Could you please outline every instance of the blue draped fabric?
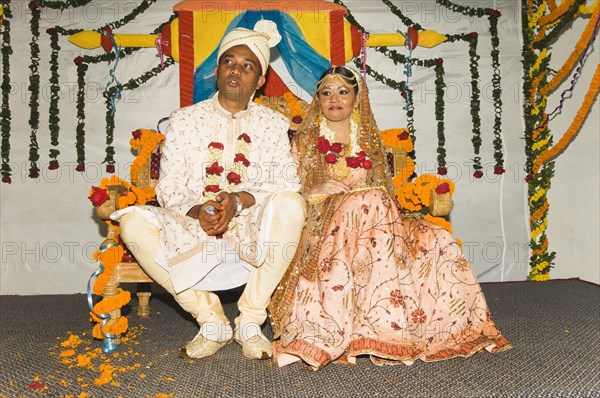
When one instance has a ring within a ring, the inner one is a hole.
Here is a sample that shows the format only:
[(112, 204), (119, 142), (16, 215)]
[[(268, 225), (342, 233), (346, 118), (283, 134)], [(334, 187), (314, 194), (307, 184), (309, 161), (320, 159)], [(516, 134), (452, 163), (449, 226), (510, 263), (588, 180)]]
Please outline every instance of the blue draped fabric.
[[(330, 65), (330, 61), (323, 57), (308, 44), (294, 20), (284, 12), (272, 10), (264, 11), (247, 11), (237, 16), (228, 27), (225, 34), (238, 27), (252, 29), (257, 22), (262, 19), (272, 20), (276, 24), (282, 39), (277, 46), (285, 66), (294, 80), (299, 85), (307, 92), (311, 94), (315, 92), (318, 78)], [(216, 91), (216, 77), (213, 71), (217, 64), (218, 46), (196, 70), (194, 76), (194, 87), (193, 102), (195, 103), (212, 97)]]

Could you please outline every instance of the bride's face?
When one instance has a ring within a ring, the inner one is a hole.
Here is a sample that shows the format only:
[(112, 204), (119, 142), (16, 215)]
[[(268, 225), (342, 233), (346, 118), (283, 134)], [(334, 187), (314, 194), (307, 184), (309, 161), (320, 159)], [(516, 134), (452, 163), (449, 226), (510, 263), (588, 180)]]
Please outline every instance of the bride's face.
[(358, 100), (353, 88), (340, 77), (336, 76), (325, 80), (321, 85), (318, 91), (318, 100), (324, 117), (329, 121), (337, 123), (347, 121), (348, 125), (351, 117), (353, 108)]

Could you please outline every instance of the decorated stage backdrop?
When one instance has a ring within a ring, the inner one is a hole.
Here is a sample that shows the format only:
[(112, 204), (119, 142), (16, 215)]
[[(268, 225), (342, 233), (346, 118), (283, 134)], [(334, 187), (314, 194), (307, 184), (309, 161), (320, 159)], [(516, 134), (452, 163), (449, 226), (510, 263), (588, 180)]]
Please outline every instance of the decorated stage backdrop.
[[(2, 260), (0, 278), (0, 294), (47, 294), (84, 292), (87, 279), (97, 266), (91, 256), (105, 236), (106, 226), (97, 219), (87, 196), (91, 187), (113, 174), (127, 180), (133, 156), (128, 145), (132, 130), (154, 127), (180, 105), (180, 64), (157, 48), (123, 49), (118, 56), (109, 48), (83, 49), (68, 42), (68, 37), (83, 30), (94, 31), (109, 25), (114, 33), (156, 35), (174, 23), (173, 1), (4, 1), (2, 63), (2, 173), (5, 184), (0, 184)], [(459, 238), (481, 281), (525, 280), (530, 274), (531, 232), (528, 158), (523, 114), (522, 13), (520, 2), (509, 0), (467, 2), (438, 0), (400, 1), (379, 0), (337, 2), (351, 10), (346, 20), (369, 34), (407, 32), (409, 25), (419, 31), (431, 30), (445, 36), (445, 42), (432, 47), (417, 46), (412, 52), (402, 46), (384, 48), (370, 46), (350, 64), (364, 71), (380, 129), (407, 127), (415, 144), (413, 159), (416, 174), (436, 173), (455, 182), (454, 205), (450, 218), (455, 236)], [(598, 271), (592, 268), (598, 261), (598, 226), (585, 220), (598, 220), (598, 137), (598, 106), (596, 102), (578, 138), (557, 168), (549, 198), (551, 209), (547, 234), (557, 254), (552, 276), (577, 276), (599, 282)], [(313, 86), (309, 72), (298, 67), (283, 48), (275, 56), (272, 69), (295, 94), (308, 101)], [(572, 96), (577, 104), (566, 101), (563, 121), (557, 117), (552, 128), (559, 135), (568, 127), (588, 87), (599, 57), (596, 43)], [(303, 17), (301, 12), (294, 18), (282, 17), (279, 24), (304, 37), (304, 57), (310, 56), (316, 68), (324, 68), (330, 59), (311, 42), (306, 21), (288, 28)], [(222, 29), (250, 23), (262, 15), (237, 13), (228, 13)], [(558, 41), (552, 61), (558, 70), (573, 47)], [(575, 20), (570, 37), (579, 37), (589, 19)], [(202, 59), (196, 66), (198, 75), (203, 73)], [(195, 91), (195, 101), (209, 94)], [(304, 73), (302, 84), (293, 81)], [(215, 54), (206, 52), (204, 62)]]

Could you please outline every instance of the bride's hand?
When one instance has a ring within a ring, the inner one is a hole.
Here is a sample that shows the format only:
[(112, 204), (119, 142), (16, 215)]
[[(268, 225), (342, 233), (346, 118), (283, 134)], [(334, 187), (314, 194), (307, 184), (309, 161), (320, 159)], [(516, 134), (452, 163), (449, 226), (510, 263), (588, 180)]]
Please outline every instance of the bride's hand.
[(358, 168), (356, 169), (352, 169), (346, 178), (342, 181), (345, 185), (351, 189), (358, 186), (364, 185), (366, 181), (367, 174), (367, 170), (363, 168)]
[(340, 181), (334, 180), (328, 180), (322, 184), (312, 189), (308, 193), (309, 195), (316, 194), (327, 194), (346, 193), (349, 191), (349, 187)]

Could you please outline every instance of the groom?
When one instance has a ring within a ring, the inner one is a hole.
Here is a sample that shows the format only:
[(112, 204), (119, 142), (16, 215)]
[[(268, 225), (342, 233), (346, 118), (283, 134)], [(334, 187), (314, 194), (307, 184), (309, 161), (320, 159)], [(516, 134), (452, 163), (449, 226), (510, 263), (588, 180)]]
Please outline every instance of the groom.
[[(244, 356), (254, 359), (263, 359), (272, 357), (271, 343), (261, 331), (270, 297), (293, 257), (304, 222), (305, 206), (303, 198), (297, 193), (299, 186), (287, 135), (289, 121), (282, 115), (251, 101), (255, 91), (264, 84), (271, 49), (281, 38), (273, 21), (261, 20), (250, 30), (238, 27), (224, 37), (218, 51), (218, 64), (215, 69), (218, 91), (214, 97), (174, 112), (171, 116), (161, 159), (161, 172), (156, 194), (161, 207), (137, 206), (116, 212), (112, 218), (120, 221), (122, 238), (146, 273), (175, 297), (176, 301), (198, 321), (201, 330), (183, 349), (184, 354), (194, 359), (212, 355), (233, 340), (241, 345)], [(239, 314), (232, 329), (217, 295), (213, 291), (233, 288), (245, 283), (245, 287), (238, 302)]]

